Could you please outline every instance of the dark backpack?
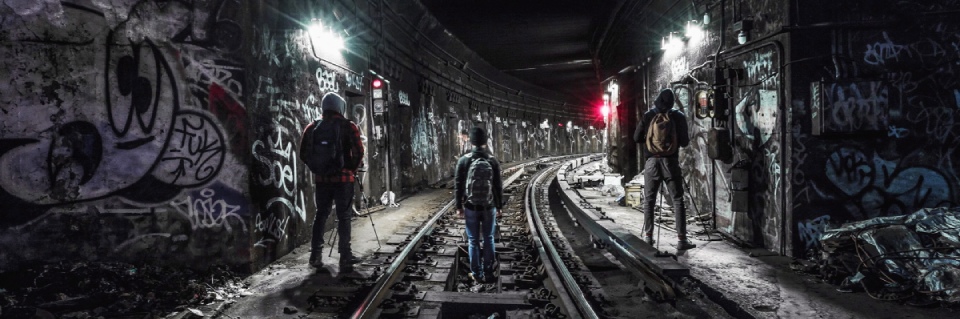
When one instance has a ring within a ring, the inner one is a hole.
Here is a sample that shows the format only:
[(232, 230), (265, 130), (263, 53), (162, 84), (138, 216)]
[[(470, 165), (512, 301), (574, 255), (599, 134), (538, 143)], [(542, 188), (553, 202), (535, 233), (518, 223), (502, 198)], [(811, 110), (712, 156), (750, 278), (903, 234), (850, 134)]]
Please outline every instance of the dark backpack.
[(676, 124), (670, 116), (670, 111), (666, 112), (656, 112), (650, 122), (646, 136), (646, 146), (649, 152), (656, 156), (668, 156), (676, 153), (679, 146), (677, 140)]
[(305, 135), (300, 148), (301, 157), (311, 171), (315, 174), (323, 176), (329, 176), (339, 174), (344, 167), (345, 161), (342, 146), (341, 134), (342, 122), (335, 119), (325, 121), (321, 120), (316, 120), (308, 131), (304, 133)]
[(466, 201), (472, 205), (487, 207), (493, 207), (494, 202), (493, 195), (493, 168), (489, 159), (483, 156), (478, 156), (474, 155), (468, 170), (465, 191), (466, 189)]

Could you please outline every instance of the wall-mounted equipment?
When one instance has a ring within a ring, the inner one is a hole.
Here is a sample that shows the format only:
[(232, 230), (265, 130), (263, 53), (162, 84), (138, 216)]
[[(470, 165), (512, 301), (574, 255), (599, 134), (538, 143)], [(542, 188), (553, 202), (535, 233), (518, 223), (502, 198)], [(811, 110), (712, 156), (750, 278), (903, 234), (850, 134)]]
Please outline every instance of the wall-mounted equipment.
[(730, 187), (732, 199), (731, 200), (731, 210), (735, 212), (747, 212), (749, 208), (749, 161), (742, 160), (733, 165), (733, 167), (729, 170), (730, 174)]
[(735, 22), (733, 26), (733, 31), (737, 34), (738, 44), (745, 44), (749, 39), (749, 31), (751, 31), (753, 26), (753, 20), (749, 19), (743, 19)]
[(712, 118), (717, 118), (726, 119), (728, 102), (726, 96), (725, 92), (722, 88), (718, 88), (713, 91), (711, 97), (712, 102), (711, 105), (712, 107), (708, 109), (708, 116)]
[(696, 105), (694, 113), (697, 119), (702, 119), (710, 117), (709, 110), (713, 108), (713, 95), (714, 93), (712, 89), (699, 88), (695, 95), (695, 103)]
[(710, 159), (717, 160), (724, 162), (730, 162), (732, 158), (732, 144), (730, 138), (730, 131), (726, 128), (715, 127), (710, 129), (707, 136), (707, 154)]
[(370, 86), (373, 103), (373, 109), (375, 114), (381, 114), (387, 111), (387, 103), (389, 95), (388, 83), (389, 82), (379, 76), (374, 75), (370, 82)]

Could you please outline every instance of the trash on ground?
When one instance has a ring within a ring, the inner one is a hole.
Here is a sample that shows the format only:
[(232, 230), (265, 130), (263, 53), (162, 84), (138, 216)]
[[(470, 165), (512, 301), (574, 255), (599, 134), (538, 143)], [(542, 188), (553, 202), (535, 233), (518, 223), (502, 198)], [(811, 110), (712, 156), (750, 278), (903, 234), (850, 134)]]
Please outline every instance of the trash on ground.
[(844, 292), (864, 292), (877, 299), (906, 301), (913, 305), (928, 305), (932, 303), (955, 304), (960, 303), (960, 207), (954, 208), (925, 208), (908, 215), (879, 217), (845, 224), (835, 228), (828, 228), (820, 238), (821, 254), (811, 254), (816, 264), (812, 266), (798, 262), (794, 269), (806, 272), (816, 272), (826, 281), (840, 286), (838, 290)]
[[(81, 262), (62, 262), (35, 266), (0, 274), (0, 309), (4, 309), (0, 319), (16, 318), (18, 313), (29, 312), (33, 313), (50, 312), (58, 318), (80, 318), (113, 317), (122, 315), (140, 317), (158, 317), (174, 311), (188, 311), (203, 317), (203, 312), (192, 307), (240, 297), (246, 288), (240, 275), (221, 267), (212, 267), (205, 271), (147, 265), (135, 265), (117, 262)], [(17, 313), (6, 309), (18, 309)]]

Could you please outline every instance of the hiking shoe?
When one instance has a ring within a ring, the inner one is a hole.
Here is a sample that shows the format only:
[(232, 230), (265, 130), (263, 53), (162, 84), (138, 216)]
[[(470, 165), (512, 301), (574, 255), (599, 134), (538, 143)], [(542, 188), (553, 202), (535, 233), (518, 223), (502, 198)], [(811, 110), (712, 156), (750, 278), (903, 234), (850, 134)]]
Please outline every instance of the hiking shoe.
[(483, 282), (483, 277), (477, 277), (472, 273), (468, 273), (467, 275), (469, 283), (472, 285), (474, 285), (479, 284)]
[(352, 265), (360, 263), (361, 259), (351, 253), (349, 254), (341, 254), (340, 257), (340, 264), (350, 264)]
[(320, 268), (323, 267), (322, 256), (322, 251), (312, 251), (309, 260), (309, 265), (316, 268)]
[(652, 236), (646, 236), (644, 239), (644, 241), (650, 245), (654, 245), (655, 241)]
[(685, 239), (679, 241), (677, 245), (677, 250), (686, 250), (691, 249), (696, 247), (696, 245), (692, 243)]
[(340, 273), (352, 273), (354, 270), (354, 268), (353, 264), (340, 264)]

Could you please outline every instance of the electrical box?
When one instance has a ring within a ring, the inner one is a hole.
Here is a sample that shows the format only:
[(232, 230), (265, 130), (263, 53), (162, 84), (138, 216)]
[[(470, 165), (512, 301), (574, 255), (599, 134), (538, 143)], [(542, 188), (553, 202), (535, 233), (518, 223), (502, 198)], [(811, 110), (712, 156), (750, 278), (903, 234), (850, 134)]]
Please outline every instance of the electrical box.
[(731, 208), (732, 211), (747, 212), (749, 207), (749, 164), (745, 161), (740, 161), (733, 166), (730, 170)]
[(748, 212), (749, 206), (749, 192), (745, 190), (737, 190), (731, 192), (731, 211), (738, 212)]
[(745, 31), (749, 31), (752, 29), (753, 25), (753, 20), (751, 19), (745, 19), (738, 21), (734, 22), (733, 29), (734, 32)]
[(731, 190), (748, 190), (749, 186), (749, 171), (745, 168), (736, 168), (731, 169), (731, 173), (730, 186)]
[(730, 131), (726, 128), (711, 128), (708, 134), (708, 138), (707, 153), (708, 157), (714, 160), (719, 160), (725, 162), (729, 162), (732, 157), (732, 147), (730, 139)]

